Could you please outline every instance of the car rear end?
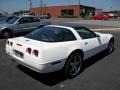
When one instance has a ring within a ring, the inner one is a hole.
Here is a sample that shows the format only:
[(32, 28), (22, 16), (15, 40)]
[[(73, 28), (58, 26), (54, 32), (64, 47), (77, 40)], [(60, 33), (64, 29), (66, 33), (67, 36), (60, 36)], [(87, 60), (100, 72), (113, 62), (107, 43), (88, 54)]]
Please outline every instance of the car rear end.
[[(6, 52), (10, 57), (10, 58), (14, 60), (18, 63), (35, 71), (42, 73), (46, 73), (55, 71), (59, 68), (54, 68), (59, 66), (55, 65), (57, 66), (51, 64), (53, 63), (49, 61), (49, 62), (42, 57), (44, 56), (43, 53), (45, 51), (41, 50), (45, 48), (43, 47), (46, 47), (47, 44), (43, 42), (40, 42), (33, 40), (22, 37), (18, 38), (10, 39), (8, 39), (6, 43)], [(36, 44), (38, 43), (39, 45)]]

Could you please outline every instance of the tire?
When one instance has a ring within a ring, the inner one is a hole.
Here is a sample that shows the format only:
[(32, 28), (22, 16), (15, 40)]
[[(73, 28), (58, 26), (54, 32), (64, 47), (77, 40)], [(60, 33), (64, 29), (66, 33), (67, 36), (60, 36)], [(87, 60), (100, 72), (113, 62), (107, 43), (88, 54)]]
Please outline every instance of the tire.
[(44, 25), (40, 25), (38, 28), (38, 29), (44, 27)]
[(76, 76), (81, 72), (83, 64), (83, 61), (81, 56), (79, 52), (74, 52), (76, 53), (72, 53), (68, 58), (66, 62), (64, 70), (65, 74), (68, 78), (72, 78)]
[(9, 31), (7, 30), (2, 32), (2, 36), (7, 39), (8, 37), (9, 39), (12, 35), (13, 34)]
[(106, 50), (108, 54), (112, 53), (114, 50), (114, 39), (110, 39), (109, 43), (108, 44), (107, 50)]

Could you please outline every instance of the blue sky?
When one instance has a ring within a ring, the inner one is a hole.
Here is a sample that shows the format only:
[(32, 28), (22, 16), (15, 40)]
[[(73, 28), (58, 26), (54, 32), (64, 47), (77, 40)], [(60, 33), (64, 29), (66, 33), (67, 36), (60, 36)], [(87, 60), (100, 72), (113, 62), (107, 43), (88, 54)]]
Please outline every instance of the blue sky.
[[(0, 11), (2, 10), (6, 11), (10, 13), (12, 13), (19, 10), (24, 10), (29, 9), (29, 0), (0, 0)], [(82, 5), (86, 5), (95, 7), (101, 9), (109, 11), (109, 10), (113, 10), (117, 9), (117, 10), (119, 9), (120, 11), (120, 0), (80, 0)], [(78, 0), (43, 0), (43, 3), (47, 5), (47, 6), (51, 6), (64, 5), (73, 5), (78, 4)], [(40, 6), (40, 0), (32, 0), (33, 6), (34, 7), (36, 7)]]

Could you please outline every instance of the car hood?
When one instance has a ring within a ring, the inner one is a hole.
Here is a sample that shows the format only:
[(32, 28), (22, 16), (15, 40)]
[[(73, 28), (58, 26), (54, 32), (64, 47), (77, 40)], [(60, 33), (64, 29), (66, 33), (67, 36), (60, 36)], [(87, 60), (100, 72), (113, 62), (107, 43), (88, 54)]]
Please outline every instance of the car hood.
[(11, 24), (4, 23), (0, 23), (0, 28), (9, 27)]
[(7, 23), (4, 21), (0, 21), (0, 25), (1, 24)]

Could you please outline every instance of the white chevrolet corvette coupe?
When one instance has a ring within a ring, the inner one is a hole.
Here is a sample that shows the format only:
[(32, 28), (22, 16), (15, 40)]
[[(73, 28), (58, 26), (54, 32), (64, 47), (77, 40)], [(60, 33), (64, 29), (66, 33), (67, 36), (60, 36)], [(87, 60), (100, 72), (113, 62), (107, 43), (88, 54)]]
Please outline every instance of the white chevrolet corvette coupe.
[(17, 63), (29, 68), (40, 73), (47, 73), (57, 71), (63, 69), (66, 75), (72, 78), (79, 74), (82, 69), (83, 63), (84, 60), (89, 58), (98, 53), (102, 51), (106, 51), (107, 53), (111, 53), (114, 49), (114, 39), (113, 35), (109, 34), (105, 34), (96, 32), (94, 32), (83, 26), (73, 25), (69, 26), (49, 25), (44, 27), (30, 33), (24, 36), (10, 39), (7, 40), (6, 45), (6, 52), (10, 57), (12, 59), (16, 61)]

